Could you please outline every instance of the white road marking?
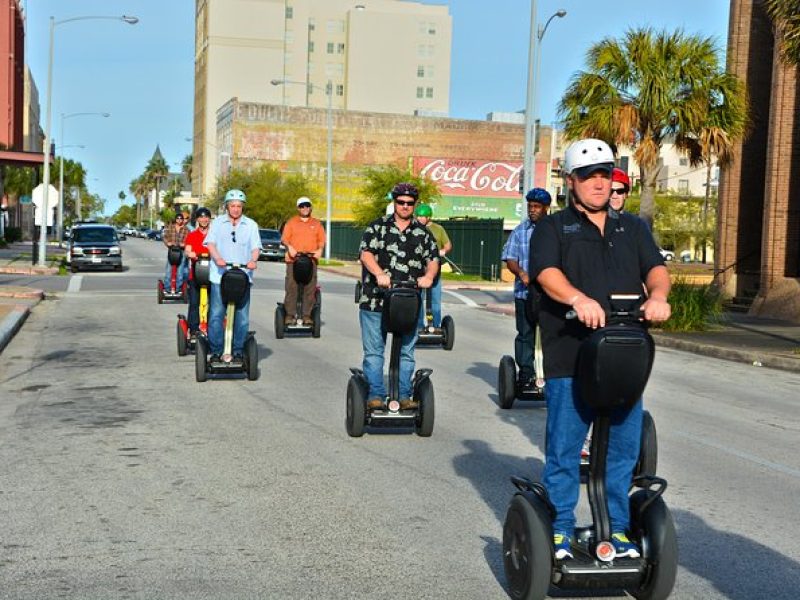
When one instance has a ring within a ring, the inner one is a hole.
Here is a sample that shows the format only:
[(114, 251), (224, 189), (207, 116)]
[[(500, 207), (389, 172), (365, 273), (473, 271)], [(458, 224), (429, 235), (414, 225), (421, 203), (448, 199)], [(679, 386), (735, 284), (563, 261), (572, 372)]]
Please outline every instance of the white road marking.
[(480, 307), (477, 303), (471, 299), (463, 295), (453, 291), (445, 289), (443, 289), (443, 293), (444, 292), (451, 295), (459, 300), (467, 306), (475, 308)]
[(82, 275), (72, 275), (68, 284), (67, 293), (76, 293), (80, 292), (82, 281)]

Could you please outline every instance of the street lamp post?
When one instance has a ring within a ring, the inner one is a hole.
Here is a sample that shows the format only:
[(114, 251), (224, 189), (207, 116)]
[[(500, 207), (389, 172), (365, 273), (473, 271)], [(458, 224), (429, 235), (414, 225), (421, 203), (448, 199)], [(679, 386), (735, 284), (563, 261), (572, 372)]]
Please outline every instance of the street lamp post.
[(533, 149), (533, 144), (535, 139), (536, 117), (536, 98), (538, 90), (541, 49), (541, 42), (550, 23), (555, 17), (563, 18), (567, 14), (566, 10), (561, 9), (550, 16), (543, 26), (536, 27), (536, 0), (531, 0), (531, 17), (528, 72), (527, 97), (525, 116), (525, 142), (523, 167), (524, 171), (524, 194), (532, 187), (534, 181), (535, 163)]
[[(332, 243), (332, 232), (331, 228), (332, 208), (332, 168), (333, 132), (332, 109), (333, 83), (329, 80), (326, 87), (326, 91), (328, 96), (327, 105), (327, 160), (326, 183), (326, 229), (327, 239), (325, 247), (325, 259), (330, 261), (330, 255)], [(319, 89), (319, 86), (305, 82), (274, 79), (270, 81), (272, 85), (278, 85), (295, 84), (299, 85), (310, 86), (315, 89)]]
[(80, 112), (68, 114), (61, 113), (60, 136), (60, 143), (59, 148), (62, 150), (59, 154), (59, 197), (57, 217), (57, 239), (60, 244), (62, 239), (63, 227), (63, 202), (64, 198), (63, 187), (63, 178), (64, 174), (63, 163), (63, 149), (67, 147), (76, 147), (83, 148), (84, 146), (80, 145), (64, 146), (64, 120), (78, 116), (87, 116), (94, 115), (101, 116), (105, 118), (110, 117), (110, 113), (104, 112)]
[(38, 259), (38, 266), (45, 266), (46, 262), (47, 220), (49, 187), (50, 183), (50, 166), (49, 159), (51, 140), (51, 129), (52, 113), (51, 109), (52, 99), (52, 78), (54, 47), (54, 39), (55, 27), (65, 23), (82, 20), (119, 20), (132, 25), (138, 23), (138, 17), (124, 15), (119, 17), (113, 16), (85, 16), (68, 18), (56, 22), (54, 17), (50, 16), (48, 66), (47, 81), (45, 125), (43, 154), (44, 162), (42, 206), (42, 225), (40, 231)]

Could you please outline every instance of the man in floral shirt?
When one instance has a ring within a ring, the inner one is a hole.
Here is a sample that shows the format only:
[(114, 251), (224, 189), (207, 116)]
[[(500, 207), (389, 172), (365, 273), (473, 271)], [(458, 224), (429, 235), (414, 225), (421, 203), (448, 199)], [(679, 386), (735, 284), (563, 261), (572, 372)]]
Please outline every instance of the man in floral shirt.
[[(367, 405), (368, 409), (379, 409), (385, 406), (386, 390), (383, 377), (384, 353), (387, 333), (382, 324), (382, 297), (375, 294), (375, 287), (389, 288), (393, 280), (400, 281), (415, 280), (419, 288), (424, 289), (431, 286), (439, 268), (439, 257), (436, 242), (426, 228), (413, 218), (414, 208), (419, 196), (417, 188), (411, 183), (398, 183), (391, 192), (395, 210), (392, 214), (381, 217), (370, 224), (363, 234), (360, 246), (360, 260), (363, 266), (362, 291), (359, 308), (363, 351), (363, 371), (369, 385), (369, 399)], [(403, 336), (399, 372), (400, 408), (404, 410), (416, 408), (417, 404), (412, 398), (412, 379), (415, 368), (414, 351), (417, 335), (417, 330)]]

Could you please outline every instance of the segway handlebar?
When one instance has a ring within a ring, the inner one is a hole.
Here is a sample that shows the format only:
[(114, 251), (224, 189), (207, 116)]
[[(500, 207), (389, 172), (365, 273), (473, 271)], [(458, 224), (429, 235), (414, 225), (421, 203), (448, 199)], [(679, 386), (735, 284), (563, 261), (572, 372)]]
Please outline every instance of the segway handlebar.
[[(632, 320), (640, 321), (644, 319), (644, 312), (641, 307), (642, 296), (637, 294), (611, 294), (609, 299), (613, 307), (616, 303), (617, 307), (605, 311), (605, 315), (607, 320), (621, 321)], [(573, 308), (565, 313), (565, 319), (569, 320), (573, 320), (577, 318), (577, 313)], [(617, 308), (621, 304), (625, 304), (625, 308)]]
[[(640, 320), (644, 319), (644, 311), (640, 308), (633, 310), (619, 310), (605, 311), (606, 318), (618, 320), (623, 319), (631, 319)], [(565, 319), (569, 320), (573, 320), (577, 318), (577, 312), (573, 309), (570, 310), (565, 313)]]

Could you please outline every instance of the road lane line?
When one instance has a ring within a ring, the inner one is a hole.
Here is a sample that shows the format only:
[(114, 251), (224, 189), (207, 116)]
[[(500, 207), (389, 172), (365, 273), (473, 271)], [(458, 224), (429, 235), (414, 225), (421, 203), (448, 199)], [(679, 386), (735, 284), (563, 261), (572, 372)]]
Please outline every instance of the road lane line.
[(76, 293), (80, 292), (82, 281), (82, 275), (72, 275), (68, 284), (67, 293)]
[(748, 453), (739, 451), (725, 445), (711, 442), (705, 439), (681, 432), (673, 432), (673, 434), (699, 444), (724, 452), (753, 463), (782, 473), (793, 477), (800, 478), (800, 470), (778, 463), (773, 462)]
[(443, 293), (444, 292), (456, 298), (466, 305), (470, 307), (476, 308), (480, 306), (477, 303), (471, 299), (463, 295), (453, 291), (445, 289), (443, 289)]

